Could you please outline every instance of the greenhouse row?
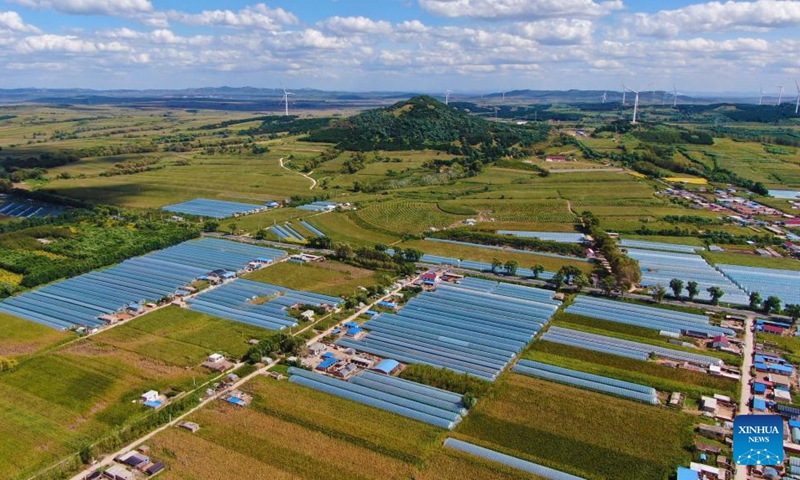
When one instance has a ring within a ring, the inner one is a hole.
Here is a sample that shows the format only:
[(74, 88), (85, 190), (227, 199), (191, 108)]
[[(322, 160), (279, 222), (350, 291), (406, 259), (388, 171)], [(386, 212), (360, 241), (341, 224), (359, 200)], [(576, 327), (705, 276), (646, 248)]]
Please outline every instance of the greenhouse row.
[(59, 215), (62, 211), (61, 208), (47, 204), (15, 201), (8, 200), (0, 204), (0, 216), (5, 216), (17, 218), (41, 218)]
[[(384, 410), (439, 427), (452, 430), (462, 419), (461, 414), (453, 410), (457, 407), (442, 408), (430, 404), (441, 399), (435, 395), (441, 390), (433, 389), (429, 396), (425, 394), (425, 387), (420, 384), (414, 384), (417, 388), (415, 392), (408, 390), (401, 392), (403, 396), (388, 392), (389, 384), (372, 380), (369, 385), (360, 384), (336, 379), (295, 367), (290, 367), (288, 372), (290, 376), (290, 382)], [(393, 389), (403, 391), (405, 384), (394, 384)], [(458, 404), (462, 403), (459, 398)]]
[(138, 309), (143, 302), (159, 300), (174, 293), (180, 287), (188, 284), (198, 277), (218, 268), (237, 270), (258, 259), (269, 263), (285, 255), (284, 251), (215, 239), (206, 239), (191, 241), (143, 256), (129, 259), (111, 268), (92, 272), (65, 280), (7, 299), (0, 303), (0, 311), (58, 329), (66, 329), (77, 326), (99, 327), (106, 324), (98, 318), (129, 308)]
[(657, 242), (626, 239), (621, 239), (619, 243), (621, 247), (628, 248), (638, 248), (650, 250), (679, 253), (687, 253), (694, 254), (699, 249), (703, 247), (681, 244), (677, 244)]
[(782, 300), (784, 304), (800, 304), (800, 272), (796, 271), (731, 265), (717, 265), (718, 269), (746, 292), (759, 292), (764, 299), (770, 296), (776, 296)]
[(164, 206), (162, 210), (170, 212), (220, 219), (226, 218), (238, 215), (253, 213), (264, 210), (268, 207), (263, 204), (256, 204), (225, 201), (200, 198), (176, 204)]
[(710, 325), (708, 317), (694, 314), (599, 298), (580, 295), (576, 297), (572, 305), (566, 308), (565, 313), (581, 315), (619, 323), (676, 333), (694, 332), (696, 334), (704, 334), (710, 337), (720, 335), (734, 336), (735, 332), (730, 329)]
[(460, 241), (428, 237), (424, 240), (429, 241), (443, 243), (466, 246), (470, 247), (519, 253), (571, 260), (578, 261), (588, 261), (587, 259), (583, 258), (544, 252), (535, 251), (488, 245), (479, 244)]
[(663, 358), (678, 361), (684, 361), (705, 366), (723, 364), (722, 360), (714, 357), (686, 352), (668, 348), (579, 331), (560, 327), (552, 327), (540, 338), (543, 340), (587, 349), (642, 360), (647, 360), (651, 354)]
[[(470, 260), (460, 260), (455, 258), (438, 256), (436, 255), (424, 254), (421, 258), (421, 262), (436, 265), (449, 265), (459, 268), (484, 272), (492, 272), (492, 267), (491, 263), (482, 262)], [(519, 267), (516, 270), (516, 276), (532, 278), (535, 276), (531, 268)], [(543, 280), (549, 280), (554, 276), (554, 272), (548, 272), (544, 271), (539, 274), (539, 278)], [(501, 266), (496, 273), (504, 273), (505, 271)]]
[(573, 475), (528, 461), (524, 460), (473, 444), (452, 438), (447, 438), (444, 442), (444, 446), (456, 450), (527, 472), (532, 474), (538, 477), (550, 480), (585, 480), (584, 478)]
[(586, 239), (585, 235), (581, 233), (553, 232), (526, 231), (504, 230), (498, 230), (497, 234), (510, 235), (525, 238), (535, 238), (540, 240), (564, 243), (584, 243)]
[[(529, 300), (555, 306), (559, 306), (561, 302), (553, 299), (555, 292), (548, 290), (495, 281), (491, 280), (487, 280), (471, 277), (466, 277), (460, 281), (457, 288), (461, 290), (469, 290), (515, 298), (523, 300)], [(450, 284), (441, 284), (437, 287), (441, 290), (453, 288)]]
[(269, 230), (278, 236), (282, 240), (303, 241), (306, 239), (293, 229), (287, 225), (283, 226), (276, 226), (269, 227)]
[(321, 212), (330, 211), (336, 208), (338, 204), (334, 202), (322, 201), (316, 201), (311, 203), (297, 207), (297, 208), (301, 210)]
[(628, 249), (628, 256), (638, 261), (642, 270), (642, 279), (640, 283), (643, 286), (650, 286), (661, 285), (668, 288), (670, 280), (677, 278), (681, 280), (686, 284), (690, 281), (698, 282), (699, 289), (698, 299), (709, 300), (710, 296), (707, 289), (712, 286), (721, 288), (725, 294), (720, 301), (727, 303), (741, 305), (747, 305), (749, 301), (748, 296), (738, 287), (726, 277), (706, 262), (702, 256), (694, 254), (659, 252), (637, 249)]
[(514, 372), (543, 379), (610, 394), (654, 405), (659, 403), (656, 389), (638, 384), (587, 373), (523, 359), (513, 368)]
[(341, 339), (337, 343), (343, 346), (408, 363), (426, 364), (472, 375), (492, 381), (505, 367), (532, 339), (557, 309), (559, 303), (545, 296), (553, 293), (541, 294), (536, 288), (518, 287), (517, 295), (542, 296), (544, 301), (525, 300), (500, 293), (485, 293), (458, 285), (440, 284), (435, 292), (425, 292), (412, 299), (397, 314), (380, 314), (362, 326), (371, 332), (360, 340)]
[(304, 220), (299, 221), (302, 225), (316, 236), (320, 237), (324, 237), (325, 235), (324, 233), (309, 223)]
[(188, 302), (191, 309), (211, 315), (272, 330), (280, 330), (286, 327), (297, 326), (297, 321), (289, 315), (289, 309), (296, 305), (309, 305), (320, 306), (327, 305), (334, 307), (341, 303), (342, 299), (314, 293), (294, 291), (288, 288), (243, 279), (221, 285), (216, 288), (202, 292)]

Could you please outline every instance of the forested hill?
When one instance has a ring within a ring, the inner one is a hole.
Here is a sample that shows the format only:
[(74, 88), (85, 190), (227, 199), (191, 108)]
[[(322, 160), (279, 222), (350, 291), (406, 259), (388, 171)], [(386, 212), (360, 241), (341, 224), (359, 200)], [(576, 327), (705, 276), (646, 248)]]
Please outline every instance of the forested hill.
[(520, 126), (494, 122), (471, 116), (448, 106), (429, 96), (418, 96), (389, 107), (365, 111), (355, 116), (335, 122), (329, 126), (312, 132), (306, 139), (313, 141), (336, 143), (343, 149), (361, 151), (386, 150), (404, 150), (430, 148), (445, 151), (453, 154), (470, 156), (480, 151), (485, 157), (496, 158), (514, 153), (513, 150), (528, 147), (546, 138), (548, 128), (545, 124)]

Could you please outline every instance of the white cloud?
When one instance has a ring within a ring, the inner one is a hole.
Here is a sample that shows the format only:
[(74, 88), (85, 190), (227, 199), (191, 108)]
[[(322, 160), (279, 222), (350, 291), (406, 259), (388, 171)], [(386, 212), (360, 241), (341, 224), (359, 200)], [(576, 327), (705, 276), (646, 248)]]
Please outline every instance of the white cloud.
[(800, 26), (800, 1), (792, 0), (759, 0), (752, 2), (734, 1), (705, 3), (692, 5), (677, 10), (664, 10), (654, 14), (636, 13), (625, 18), (624, 23), (630, 26), (640, 35), (660, 37), (674, 37), (683, 32), (720, 32), (732, 30), (744, 30), (769, 29)]
[(591, 40), (594, 29), (594, 25), (592, 21), (579, 19), (549, 19), (544, 20), (529, 22), (517, 25), (521, 35), (527, 38), (535, 40), (541, 43), (550, 44), (582, 44), (587, 43)]
[(30, 33), (40, 33), (40, 30), (34, 26), (25, 23), (17, 12), (13, 11), (0, 11), (0, 30), (10, 30), (11, 32)]
[(52, 51), (71, 53), (87, 53), (96, 52), (97, 48), (93, 42), (82, 39), (75, 36), (67, 36), (59, 35), (45, 34), (43, 35), (28, 36), (22, 39), (17, 46), (17, 51), (21, 53), (30, 53)]
[(353, 33), (376, 34), (388, 34), (392, 32), (392, 27), (390, 23), (386, 21), (376, 21), (362, 16), (352, 17), (345, 17), (335, 16), (319, 22), (319, 26), (327, 30), (341, 34)]
[(26, 7), (38, 9), (52, 9), (66, 14), (89, 15), (128, 16), (132, 14), (151, 12), (153, 9), (152, 3), (148, 0), (11, 0), (12, 2)]
[(466, 17), (482, 19), (526, 19), (552, 17), (596, 17), (606, 15), (613, 11), (624, 8), (623, 2), (619, 0), (597, 2), (593, 0), (419, 0), (420, 6), (431, 13), (447, 17)]
[(281, 29), (283, 25), (291, 25), (299, 23), (298, 17), (280, 8), (271, 9), (262, 3), (254, 6), (248, 6), (237, 12), (229, 10), (208, 10), (195, 14), (173, 11), (167, 12), (167, 17), (172, 20), (189, 25), (237, 28), (248, 28), (272, 31)]

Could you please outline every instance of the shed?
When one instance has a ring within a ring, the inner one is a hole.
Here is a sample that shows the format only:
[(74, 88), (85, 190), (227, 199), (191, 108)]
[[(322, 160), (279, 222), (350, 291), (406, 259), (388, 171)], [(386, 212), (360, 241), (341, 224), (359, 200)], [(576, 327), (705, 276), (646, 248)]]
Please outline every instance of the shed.
[(359, 326), (357, 323), (353, 322), (346, 322), (342, 325), (345, 327), (350, 328), (354, 328)]
[(784, 401), (788, 403), (791, 403), (792, 399), (791, 394), (789, 391), (781, 389), (776, 389), (772, 392), (774, 392), (774, 396), (776, 400), (779, 400)]
[(717, 400), (713, 398), (704, 396), (701, 398), (702, 402), (702, 410), (705, 411), (714, 413), (717, 409)]
[(179, 426), (179, 427), (189, 431), (192, 433), (196, 433), (200, 428), (200, 427), (197, 423), (193, 422), (187, 422), (182, 422)]
[(357, 365), (350, 363), (340, 368), (334, 372), (335, 375), (342, 378), (347, 378), (357, 371)]
[(326, 370), (334, 365), (339, 361), (337, 357), (331, 357), (326, 359), (318, 365), (316, 367), (317, 370)]
[(124, 467), (120, 465), (114, 465), (104, 471), (104, 476), (110, 479), (115, 480), (134, 480), (135, 476), (133, 472)]
[(227, 398), (227, 401), (232, 404), (239, 406), (246, 406), (247, 402), (244, 400), (240, 398), (231, 396), (231, 397)]
[(141, 401), (144, 403), (150, 402), (154, 402), (159, 400), (159, 394), (156, 390), (151, 390), (146, 392), (141, 396)]
[(755, 382), (753, 386), (753, 392), (756, 394), (764, 394), (766, 391), (767, 385), (761, 382)]
[(304, 320), (309, 321), (313, 321), (314, 319), (315, 312), (314, 311), (309, 309), (301, 313), (300, 315)]
[(146, 469), (145, 472), (148, 476), (152, 476), (160, 472), (165, 469), (165, 465), (164, 463), (159, 461), (155, 463)]
[(356, 337), (361, 334), (364, 330), (362, 328), (358, 327), (354, 327), (349, 329), (348, 329), (345, 335), (349, 337)]
[(753, 409), (757, 411), (766, 411), (767, 408), (765, 400), (758, 398), (754, 398), (753, 401)]
[(767, 333), (775, 334), (780, 335), (783, 333), (784, 329), (780, 327), (773, 325), (765, 324), (763, 327), (763, 331)]
[(385, 359), (379, 363), (379, 364), (372, 368), (373, 371), (384, 374), (389, 375), (393, 372), (398, 368), (400, 364), (396, 360), (390, 359)]
[(352, 357), (350, 361), (357, 366), (364, 368), (370, 368), (373, 364), (374, 362), (370, 359), (362, 357), (356, 356)]
[(320, 342), (316, 342), (311, 344), (308, 348), (311, 354), (315, 356), (325, 351), (326, 347), (325, 345)]
[(699, 480), (699, 472), (690, 469), (685, 467), (678, 467), (676, 480)]
[(211, 363), (216, 363), (221, 361), (225, 358), (222, 354), (216, 353), (215, 353), (208, 356), (207, 361)]

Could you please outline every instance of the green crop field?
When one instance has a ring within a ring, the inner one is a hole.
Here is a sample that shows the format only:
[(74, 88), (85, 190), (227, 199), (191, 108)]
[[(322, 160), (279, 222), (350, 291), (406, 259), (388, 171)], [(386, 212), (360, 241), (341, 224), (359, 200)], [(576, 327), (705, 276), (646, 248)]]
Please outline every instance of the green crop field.
[(738, 397), (738, 388), (736, 382), (726, 379), (688, 370), (669, 367), (653, 362), (645, 362), (580, 348), (543, 341), (535, 341), (523, 355), (524, 358), (587, 372), (642, 384), (667, 392), (680, 391), (696, 397), (704, 395), (723, 392), (734, 397)]
[(346, 213), (339, 213), (336, 212), (317, 216), (306, 219), (309, 223), (321, 231), (327, 236), (331, 237), (334, 241), (350, 243), (354, 245), (392, 244), (400, 240), (399, 236), (395, 236), (389, 233), (373, 231), (368, 229), (363, 225), (369, 225), (364, 222), (357, 223), (353, 216)]
[(443, 448), (427, 459), (425, 468), (415, 474), (413, 478), (420, 480), (461, 480), (470, 479), (493, 480), (544, 480), (544, 478), (471, 455), (447, 448)]
[(299, 264), (284, 262), (247, 274), (246, 279), (274, 284), (305, 291), (309, 291), (336, 296), (354, 294), (359, 286), (367, 287), (376, 283), (376, 272), (332, 261), (327, 261), (320, 263)]
[(588, 273), (592, 271), (592, 264), (576, 260), (570, 260), (539, 255), (515, 252), (510, 252), (462, 245), (420, 240), (400, 243), (401, 248), (416, 248), (428, 254), (443, 256), (465, 260), (471, 260), (491, 263), (492, 259), (496, 258), (504, 263), (510, 260), (516, 260), (521, 267), (529, 268), (538, 264), (544, 266), (547, 271), (556, 271), (563, 266), (570, 265), (575, 266)]
[(165, 478), (213, 479), (241, 474), (246, 477), (270, 478), (395, 479), (409, 478), (445, 436), (443, 430), (383, 411), (293, 384), (260, 377), (247, 384), (246, 389), (255, 398), (248, 409), (230, 406), (220, 402), (193, 415), (189, 418), (201, 425), (201, 430), (193, 435), (172, 428), (150, 442), (155, 457), (172, 459)]
[(6, 314), (0, 313), (0, 349), (0, 356), (6, 356), (10, 357), (31, 354), (47, 346), (72, 338), (71, 334), (44, 326)]
[(440, 229), (449, 227), (465, 217), (450, 214), (440, 209), (436, 203), (430, 203), (407, 201), (388, 201), (374, 203), (357, 211), (356, 215), (368, 224), (382, 230), (387, 230), (398, 234), (407, 233), (419, 233), (430, 230), (431, 228)]
[(456, 430), (455, 437), (593, 480), (629, 479), (654, 480), (667, 480), (677, 466), (689, 462), (688, 448), (692, 442), (692, 417), (665, 409), (510, 373), (497, 382), (492, 396), (480, 402)]
[(769, 257), (763, 257), (755, 253), (749, 254), (722, 252), (712, 252), (704, 251), (700, 254), (708, 261), (713, 264), (726, 264), (747, 266), (763, 268), (769, 268), (789, 270), (800, 271), (800, 261), (790, 259)]

